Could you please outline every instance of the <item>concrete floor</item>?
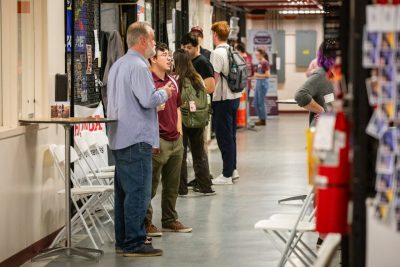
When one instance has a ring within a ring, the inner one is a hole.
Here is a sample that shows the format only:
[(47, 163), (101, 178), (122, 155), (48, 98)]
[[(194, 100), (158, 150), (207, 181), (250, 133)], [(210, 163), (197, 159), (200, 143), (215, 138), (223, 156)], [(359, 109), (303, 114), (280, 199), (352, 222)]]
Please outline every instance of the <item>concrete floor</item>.
[[(304, 114), (298, 115), (290, 114), (268, 119), (266, 127), (257, 127), (257, 131), (239, 130), (237, 136), (239, 181), (232, 186), (215, 186), (216, 196), (197, 198), (178, 198), (177, 209), (181, 222), (194, 228), (191, 234), (166, 233), (160, 238), (153, 238), (154, 247), (163, 249), (164, 253), (163, 257), (143, 258), (125, 258), (114, 253), (114, 244), (106, 243), (102, 248), (105, 252), (98, 264), (81, 258), (67, 259), (61, 257), (50, 261), (35, 263), (26, 263), (24, 267), (55, 266), (105, 266), (109, 267), (140, 266), (146, 267), (161, 266), (239, 266), (243, 267), (270, 266), (276, 266), (280, 255), (266, 235), (259, 230), (254, 230), (254, 225), (258, 220), (266, 219), (274, 213), (295, 212), (299, 211), (301, 203), (277, 204), (278, 199), (294, 195), (303, 194), (307, 191), (307, 176), (305, 142), (305, 131), (308, 124), (308, 116)], [(216, 149), (209, 152), (210, 165), (214, 176), (220, 175), (222, 166), (220, 152)], [(155, 212), (154, 223), (160, 228), (160, 194), (152, 201)], [(310, 234), (306, 239), (313, 248), (317, 238), (316, 234)], [(89, 244), (86, 239), (79, 244)]]

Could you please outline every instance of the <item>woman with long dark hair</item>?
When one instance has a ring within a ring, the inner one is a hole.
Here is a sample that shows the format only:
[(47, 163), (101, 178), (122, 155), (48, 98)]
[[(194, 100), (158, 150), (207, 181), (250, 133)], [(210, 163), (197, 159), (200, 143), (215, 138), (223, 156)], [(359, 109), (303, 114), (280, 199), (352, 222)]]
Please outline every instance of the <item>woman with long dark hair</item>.
[(256, 53), (256, 57), (258, 61), (257, 71), (254, 73), (254, 77), (256, 80), (256, 88), (254, 100), (254, 104), (256, 112), (260, 120), (256, 122), (255, 125), (260, 126), (265, 126), (266, 124), (267, 112), (265, 108), (265, 97), (267, 93), (269, 87), (270, 67), (268, 55), (263, 49), (257, 49)]
[[(212, 183), (210, 178), (210, 174), (207, 154), (205, 150), (204, 141), (204, 132), (205, 127), (195, 128), (190, 128), (182, 124), (184, 152), (181, 168), (181, 172), (179, 194), (182, 197), (188, 196), (187, 180), (188, 176), (187, 171), (187, 165), (186, 161), (187, 157), (187, 149), (189, 141), (192, 155), (194, 172), (198, 187), (194, 188), (195, 193), (204, 196), (216, 194), (211, 187)], [(183, 97), (188, 94), (184, 90), (195, 90), (198, 96), (202, 95), (206, 97), (207, 92), (203, 81), (200, 75), (196, 71), (193, 66), (189, 55), (184, 49), (177, 49), (173, 55), (175, 67), (175, 74), (178, 81), (178, 85), (182, 100), (181, 110), (188, 104), (190, 105), (190, 109), (197, 109), (193, 107), (193, 103), (186, 103), (188, 101)], [(184, 116), (184, 111), (182, 115)]]
[(317, 60), (318, 68), (311, 74), (307, 80), (297, 91), (295, 97), (297, 104), (310, 112), (309, 121), (310, 125), (313, 125), (318, 117), (317, 115), (326, 111), (329, 103), (333, 102), (334, 98), (334, 88), (330, 80), (333, 75), (331, 71), (335, 63), (336, 57), (335, 52), (326, 49), (324, 41), (320, 46), (318, 51)]

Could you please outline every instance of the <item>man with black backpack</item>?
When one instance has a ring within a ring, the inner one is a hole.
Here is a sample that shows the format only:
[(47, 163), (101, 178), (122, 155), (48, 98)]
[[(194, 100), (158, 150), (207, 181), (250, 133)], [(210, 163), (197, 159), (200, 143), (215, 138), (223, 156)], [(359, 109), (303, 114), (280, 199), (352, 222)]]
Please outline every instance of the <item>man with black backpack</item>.
[[(214, 69), (214, 76), (216, 84), (213, 96), (213, 111), (215, 132), (218, 145), (222, 155), (223, 165), (223, 173), (213, 180), (213, 184), (218, 185), (228, 185), (233, 184), (233, 180), (239, 179), (239, 175), (236, 169), (236, 116), (240, 101), (239, 99), (242, 94), (241, 90), (245, 88), (241, 85), (245, 82), (247, 85), (247, 72), (242, 74), (242, 70), (238, 71), (237, 58), (238, 54), (227, 44), (230, 29), (226, 21), (220, 21), (213, 24), (211, 29), (213, 34), (213, 42), (216, 47), (214, 51), (212, 51), (210, 60)], [(244, 76), (234, 78), (235, 73)]]

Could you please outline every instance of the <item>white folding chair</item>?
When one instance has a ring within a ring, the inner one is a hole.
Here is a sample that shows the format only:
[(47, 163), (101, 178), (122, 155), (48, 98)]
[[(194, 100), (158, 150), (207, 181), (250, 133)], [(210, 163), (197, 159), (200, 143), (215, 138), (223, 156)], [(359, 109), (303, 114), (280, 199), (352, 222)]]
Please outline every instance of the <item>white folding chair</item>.
[[(92, 234), (90, 228), (94, 229), (102, 244), (104, 244), (104, 241), (95, 223), (94, 218), (97, 221), (111, 242), (113, 241), (112, 237), (109, 234), (98, 217), (94, 212), (94, 208), (101, 207), (103, 202), (113, 193), (113, 187), (107, 186), (81, 186), (71, 170), (71, 180), (74, 186), (71, 190), (71, 199), (73, 204), (76, 209), (76, 214), (71, 218), (72, 232), (74, 234), (80, 231), (79, 224), (82, 224), (93, 245), (97, 250), (98, 246), (94, 239)], [(64, 146), (50, 145), (50, 151), (53, 157), (56, 166), (62, 178), (65, 179), (63, 170), (63, 166), (65, 163)], [(65, 236), (65, 226), (53, 241), (50, 247), (53, 247), (61, 241)], [(79, 158), (75, 151), (71, 147), (71, 162), (76, 162)], [(58, 194), (64, 194), (66, 190), (59, 190)], [(84, 204), (79, 208), (78, 201), (80, 201)], [(88, 219), (92, 227), (90, 227), (85, 219)], [(108, 217), (112, 220), (109, 214), (107, 213)]]
[[(292, 253), (306, 266), (311, 266), (316, 258), (316, 253), (304, 242), (301, 239), (304, 233), (315, 231), (315, 222), (314, 224), (315, 209), (312, 209), (312, 201), (314, 196), (313, 192), (313, 188), (311, 188), (299, 214), (295, 215), (291, 214), (277, 214), (273, 215), (267, 220), (261, 220), (255, 224), (255, 229), (260, 229), (267, 233), (275, 247), (282, 253), (282, 255), (278, 266), (285, 266), (286, 262), (288, 262), (293, 266), (297, 266), (290, 257)], [(307, 211), (311, 209), (312, 210), (311, 214), (307, 216)]]
[(94, 158), (90, 149), (90, 147), (84, 138), (79, 136), (75, 136), (74, 139), (76, 145), (80, 154), (81, 158), (86, 162), (86, 166), (88, 167), (90, 172), (86, 176), (90, 179), (95, 179), (99, 181), (100, 183), (105, 184), (112, 184), (113, 182), (114, 177), (115, 173), (113, 172), (101, 172), (101, 170), (98, 164)]
[(321, 246), (318, 251), (317, 255), (317, 259), (313, 266), (316, 267), (327, 267), (331, 266), (332, 261), (339, 246), (341, 241), (341, 235), (339, 234), (333, 234), (331, 233), (326, 236)]
[(106, 156), (107, 154), (108, 139), (104, 132), (100, 131), (96, 131), (92, 132), (86, 130), (81, 132), (82, 137), (83, 137), (91, 149), (96, 152), (98, 152), (94, 154), (96, 155), (98, 159), (97, 163), (98, 167), (97, 171), (102, 172), (113, 172), (115, 171), (115, 167), (114, 165), (110, 166), (108, 165), (108, 161)]

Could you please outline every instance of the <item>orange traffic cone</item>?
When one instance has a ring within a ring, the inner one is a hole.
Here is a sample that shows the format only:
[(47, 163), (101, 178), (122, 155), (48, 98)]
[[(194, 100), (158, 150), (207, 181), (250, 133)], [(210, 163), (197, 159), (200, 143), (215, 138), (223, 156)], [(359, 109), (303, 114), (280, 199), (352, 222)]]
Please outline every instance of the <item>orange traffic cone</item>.
[(237, 128), (246, 127), (246, 90), (244, 90), (240, 99), (240, 103), (239, 107), (237, 111)]

